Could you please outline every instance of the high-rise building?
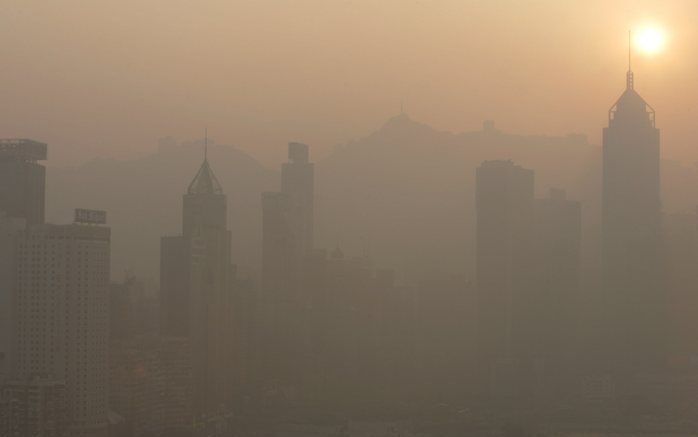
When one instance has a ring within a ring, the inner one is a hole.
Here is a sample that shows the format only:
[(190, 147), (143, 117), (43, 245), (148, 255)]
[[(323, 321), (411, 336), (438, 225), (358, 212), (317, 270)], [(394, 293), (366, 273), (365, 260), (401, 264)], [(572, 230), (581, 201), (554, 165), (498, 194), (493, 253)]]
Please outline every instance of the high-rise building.
[(124, 435), (136, 437), (189, 435), (192, 423), (191, 410), (192, 394), (189, 343), (187, 338), (142, 336), (121, 344), (111, 350), (110, 361), (110, 409), (124, 418), (130, 432)]
[(262, 196), (262, 227), (263, 231), (262, 240), (262, 273), (266, 287), (280, 287), (292, 277), (294, 266), (293, 258), (295, 253), (293, 236), (289, 219), (289, 200), (286, 194), (278, 192), (264, 192)]
[(313, 254), (314, 235), (314, 164), (310, 163), (308, 146), (300, 143), (289, 143), (288, 148), (289, 162), (282, 164), (281, 192), (266, 192), (262, 194), (263, 230), (262, 272), (265, 288), (285, 289), (285, 298), (288, 298), (303, 268), (303, 263)]
[(10, 377), (11, 367), (14, 363), (13, 339), (16, 335), (14, 319), (16, 315), (14, 303), (14, 295), (17, 267), (16, 248), (16, 239), (19, 231), (27, 225), (40, 224), (44, 222), (45, 182), (45, 168), (36, 162), (47, 159), (47, 145), (27, 139), (0, 139), (0, 383)]
[(168, 337), (185, 337), (189, 335), (191, 320), (190, 308), (192, 272), (195, 259), (192, 259), (191, 242), (188, 238), (181, 236), (167, 236), (161, 238), (160, 255), (160, 303), (161, 307), (160, 320), (161, 335)]
[(15, 316), (15, 288), (17, 269), (17, 239), (21, 230), (25, 228), (25, 220), (18, 218), (9, 218), (0, 212), (0, 385), (10, 377), (15, 355), (15, 344), (14, 340), (16, 333), (14, 320)]
[(201, 414), (218, 410), (228, 399), (233, 363), (231, 363), (233, 322), (232, 317), (232, 278), (234, 269), (230, 260), (230, 232), (227, 228), (227, 201), (206, 157), (183, 197), (183, 228), (181, 236), (163, 238), (161, 245), (161, 303), (162, 333), (166, 336), (188, 339), (191, 360), (194, 414)]
[(477, 226), (476, 244), (478, 313), (478, 353), (481, 363), (487, 391), (492, 392), (509, 391), (513, 389), (513, 369), (518, 368), (517, 343), (520, 309), (525, 302), (524, 290), (530, 285), (531, 265), (527, 251), (530, 247), (531, 221), (534, 198), (534, 172), (519, 166), (510, 161), (485, 161), (476, 169), (476, 204)]
[(610, 110), (608, 126), (603, 131), (603, 181), (602, 220), (604, 292), (604, 310), (606, 314), (607, 359), (625, 367), (629, 366), (634, 368), (657, 365), (662, 361), (664, 304), (664, 297), (661, 289), (660, 246), (661, 211), (660, 194), (660, 133), (655, 124), (655, 110), (635, 91), (633, 71), (629, 68), (626, 78), (626, 89)]
[(529, 355), (534, 364), (533, 369), (535, 377), (530, 380), (537, 384), (537, 389), (553, 395), (566, 388), (571, 365), (570, 358), (574, 352), (576, 331), (575, 304), (578, 300), (581, 238), (581, 206), (578, 202), (567, 199), (565, 191), (560, 189), (551, 189), (547, 198), (535, 200), (533, 213), (531, 247), (529, 255), (532, 261), (532, 282), (525, 299), (525, 322), (520, 329), (521, 333), (519, 347)]
[(297, 259), (301, 260), (312, 254), (314, 242), (314, 164), (309, 161), (309, 147), (301, 143), (290, 142), (288, 146), (288, 154), (289, 162), (283, 164), (282, 171), (281, 192), (287, 196), (288, 202), (288, 218), (294, 240), (294, 249)]
[(66, 388), (63, 382), (47, 380), (35, 376), (26, 381), (8, 383), (0, 387), (0, 409), (6, 409), (0, 416), (6, 415), (5, 434), (3, 430), (2, 420), (0, 417), (0, 435), (7, 436), (58, 437), (69, 437), (67, 416), (66, 403)]
[(36, 162), (47, 159), (47, 145), (42, 143), (26, 139), (0, 139), (0, 213), (4, 211), (7, 216), (25, 219), (28, 225), (44, 223), (45, 185), (45, 168)]
[(35, 225), (20, 233), (17, 244), (17, 273), (15, 305), (16, 341), (17, 358), (13, 377), (18, 381), (25, 381), (36, 375), (42, 375), (51, 380), (62, 381), (66, 388), (67, 418), (71, 436), (100, 437), (108, 433), (107, 379), (108, 345), (108, 293), (110, 269), (110, 229), (102, 226), (76, 223), (68, 225)]
[(306, 311), (310, 301), (307, 288), (302, 282), (302, 275), (313, 252), (314, 200), (314, 164), (309, 162), (309, 150), (307, 145), (299, 143), (288, 143), (288, 162), (282, 165), (281, 192), (266, 192), (262, 194), (262, 292), (260, 304), (258, 308), (260, 325), (258, 334), (260, 338), (259, 355), (260, 374), (280, 380), (285, 384), (298, 382), (304, 365), (308, 341), (308, 323)]

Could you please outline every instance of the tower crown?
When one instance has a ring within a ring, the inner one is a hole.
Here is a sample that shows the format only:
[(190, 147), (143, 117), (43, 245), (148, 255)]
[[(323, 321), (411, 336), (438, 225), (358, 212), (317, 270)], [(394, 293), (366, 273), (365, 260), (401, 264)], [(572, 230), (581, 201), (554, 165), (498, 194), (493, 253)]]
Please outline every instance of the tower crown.
[(204, 160), (196, 175), (190, 184), (187, 191), (188, 194), (222, 194), (223, 192), (222, 188), (211, 168), (207, 160)]
[(609, 126), (625, 123), (645, 124), (655, 128), (655, 110), (635, 91), (634, 84), (634, 74), (632, 67), (631, 33), (629, 31), (628, 50), (628, 70), (626, 74), (626, 88), (624, 92), (609, 110)]
[(198, 172), (188, 187), (187, 194), (222, 194), (223, 192), (222, 187), (216, 177), (208, 162), (207, 156), (208, 146), (207, 130), (206, 129), (204, 144), (204, 160)]

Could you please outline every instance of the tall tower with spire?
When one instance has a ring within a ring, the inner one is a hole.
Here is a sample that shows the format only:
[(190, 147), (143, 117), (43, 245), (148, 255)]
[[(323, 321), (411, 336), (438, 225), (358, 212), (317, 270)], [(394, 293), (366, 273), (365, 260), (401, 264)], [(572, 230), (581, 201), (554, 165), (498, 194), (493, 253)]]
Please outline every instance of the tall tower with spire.
[(210, 166), (207, 155), (207, 140), (205, 140), (203, 162), (183, 197), (182, 236), (163, 237), (161, 244), (161, 325), (163, 336), (185, 338), (190, 349), (193, 397), (192, 407), (195, 414), (217, 411), (229, 396), (229, 388), (232, 348), (230, 342), (232, 332), (232, 282), (234, 269), (230, 257), (230, 232), (227, 228), (227, 201), (220, 184)]
[(655, 111), (636, 91), (629, 49), (629, 64), (626, 76), (626, 89), (609, 111), (608, 127), (603, 129), (603, 178), (602, 221), (604, 292), (607, 324), (605, 336), (611, 341), (609, 348), (615, 359), (622, 367), (645, 367), (660, 363), (663, 326), (663, 302), (659, 259), (661, 210), (660, 193), (660, 133), (655, 124)]

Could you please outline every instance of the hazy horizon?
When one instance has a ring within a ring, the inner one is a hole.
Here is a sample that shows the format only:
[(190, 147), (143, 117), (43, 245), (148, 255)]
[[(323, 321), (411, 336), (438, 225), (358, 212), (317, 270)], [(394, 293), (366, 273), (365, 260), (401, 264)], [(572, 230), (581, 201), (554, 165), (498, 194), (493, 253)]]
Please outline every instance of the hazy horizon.
[(459, 437), (698, 436), (698, 245), (697, 0), (525, 0), (58, 0), (5, 0), (0, 7), (0, 102), (0, 437)]
[(698, 129), (692, 121), (698, 94), (696, 57), (689, 54), (698, 37), (691, 26), (698, 4), (689, 0), (660, 2), (638, 1), (573, 3), (545, 0), (528, 2), (500, 1), (323, 1), (189, 2), (185, 1), (101, 2), (97, 5), (74, 2), (6, 1), (0, 19), (0, 51), (13, 60), (0, 71), (4, 83), (0, 125), (6, 137), (29, 137), (51, 144), (51, 165), (79, 164), (95, 157), (133, 158), (154, 152), (158, 138), (170, 135), (183, 140), (200, 138), (205, 126), (219, 144), (233, 144), (272, 168), (284, 159), (284, 143), (298, 140), (312, 145), (318, 161), (336, 146), (371, 133), (403, 106), (412, 118), (440, 130), (454, 132), (478, 130), (485, 119), (493, 119), (503, 131), (524, 134), (586, 134), (592, 144), (600, 144), (601, 127), (606, 124), (607, 111), (622, 91), (626, 68), (626, 31), (650, 24), (661, 26), (670, 38), (665, 51), (652, 57), (638, 53), (634, 60), (637, 88), (658, 112), (663, 141), (662, 157), (690, 162), (698, 159), (692, 145), (698, 141)]

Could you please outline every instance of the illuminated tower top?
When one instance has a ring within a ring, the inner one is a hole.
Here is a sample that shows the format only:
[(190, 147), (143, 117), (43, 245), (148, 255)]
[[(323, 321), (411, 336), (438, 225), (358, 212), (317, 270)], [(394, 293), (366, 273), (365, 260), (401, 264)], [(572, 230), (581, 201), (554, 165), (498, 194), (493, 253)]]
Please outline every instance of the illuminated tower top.
[(634, 84), (634, 74), (632, 70), (632, 52), (631, 35), (629, 32), (628, 59), (628, 70), (626, 74), (626, 89), (609, 111), (609, 127), (619, 126), (638, 127), (655, 127), (655, 110), (635, 91)]

